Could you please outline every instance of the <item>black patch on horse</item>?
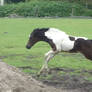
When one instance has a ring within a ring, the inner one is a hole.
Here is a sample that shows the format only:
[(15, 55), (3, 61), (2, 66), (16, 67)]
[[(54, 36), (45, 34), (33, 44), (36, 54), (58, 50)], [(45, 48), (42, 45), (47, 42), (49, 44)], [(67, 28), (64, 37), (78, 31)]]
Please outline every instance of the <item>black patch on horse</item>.
[(74, 44), (74, 48), (70, 51), (74, 52), (73, 51), (82, 53), (86, 58), (92, 60), (92, 40), (85, 40), (81, 38), (80, 38), (76, 40)]

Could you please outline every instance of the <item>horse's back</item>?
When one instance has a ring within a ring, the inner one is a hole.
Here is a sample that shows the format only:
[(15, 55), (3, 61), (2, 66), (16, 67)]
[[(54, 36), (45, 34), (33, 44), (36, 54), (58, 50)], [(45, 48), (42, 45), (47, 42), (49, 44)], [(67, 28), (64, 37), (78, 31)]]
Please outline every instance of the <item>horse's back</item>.
[(45, 31), (45, 36), (46, 36), (50, 39), (57, 40), (58, 41), (63, 39), (68, 36), (66, 33), (58, 29), (54, 28), (50, 28), (46, 33)]

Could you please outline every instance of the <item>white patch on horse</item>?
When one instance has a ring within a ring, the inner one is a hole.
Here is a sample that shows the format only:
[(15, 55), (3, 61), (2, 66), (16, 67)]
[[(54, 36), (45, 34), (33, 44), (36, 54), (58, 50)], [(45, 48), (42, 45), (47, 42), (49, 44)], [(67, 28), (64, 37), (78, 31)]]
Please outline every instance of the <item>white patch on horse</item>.
[(75, 38), (76, 41), (78, 39), (81, 38), (85, 40), (88, 40), (88, 38), (84, 37), (79, 37), (68, 35)]
[(80, 38), (85, 39), (83, 40), (88, 40), (88, 38), (84, 37), (75, 37), (75, 41), (76, 40)]
[(64, 32), (58, 29), (52, 28), (50, 28), (46, 33), (45, 31), (45, 36), (50, 39), (52, 39), (53, 43), (56, 45), (57, 51), (68, 51), (72, 49), (73, 49), (74, 43), (74, 41), (72, 41), (69, 39), (69, 35), (68, 35)]

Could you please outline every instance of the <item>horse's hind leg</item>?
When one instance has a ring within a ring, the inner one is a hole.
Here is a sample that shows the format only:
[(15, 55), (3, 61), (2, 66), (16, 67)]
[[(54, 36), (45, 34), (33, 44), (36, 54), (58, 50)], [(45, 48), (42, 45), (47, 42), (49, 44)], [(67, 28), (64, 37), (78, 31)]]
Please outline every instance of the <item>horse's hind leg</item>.
[(51, 59), (55, 56), (56, 52), (55, 52), (51, 50), (50, 52), (49, 50), (49, 52), (45, 54), (45, 60), (44, 64), (41, 69), (39, 73), (38, 72), (39, 76), (41, 72), (42, 74), (43, 71), (47, 71), (48, 72), (49, 71), (48, 67), (48, 63), (50, 60)]

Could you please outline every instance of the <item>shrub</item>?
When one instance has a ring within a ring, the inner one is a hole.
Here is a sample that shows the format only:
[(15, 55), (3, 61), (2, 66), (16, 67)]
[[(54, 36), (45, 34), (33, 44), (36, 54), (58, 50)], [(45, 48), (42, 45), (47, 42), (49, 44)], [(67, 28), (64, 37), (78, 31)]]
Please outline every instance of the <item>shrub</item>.
[(92, 10), (90, 9), (91, 10), (88, 9), (86, 10), (85, 11), (83, 15), (85, 16), (89, 16), (92, 17)]
[(76, 16), (81, 16), (84, 12), (84, 7), (78, 4), (73, 4), (75, 5), (72, 5), (73, 10), (74, 9), (73, 15)]
[(14, 13), (15, 14), (20, 15), (18, 16), (23, 16), (27, 17), (25, 16), (41, 17), (49, 16), (50, 17), (55, 16), (62, 17), (66, 16), (70, 16), (72, 11), (72, 7), (74, 9), (74, 13), (72, 13), (76, 16), (77, 15), (81, 15), (83, 12), (83, 7), (81, 5), (74, 3), (76, 4), (67, 2), (56, 1), (58, 2), (54, 1), (30, 1), (32, 2), (25, 3), (13, 4), (2, 6), (0, 6), (0, 17), (2, 17), (9, 16), (9, 15)]
[(0, 17), (4, 17), (8, 16), (16, 11), (13, 10), (17, 9), (15, 7), (15, 5), (11, 4), (13, 5), (10, 5), (0, 6)]

